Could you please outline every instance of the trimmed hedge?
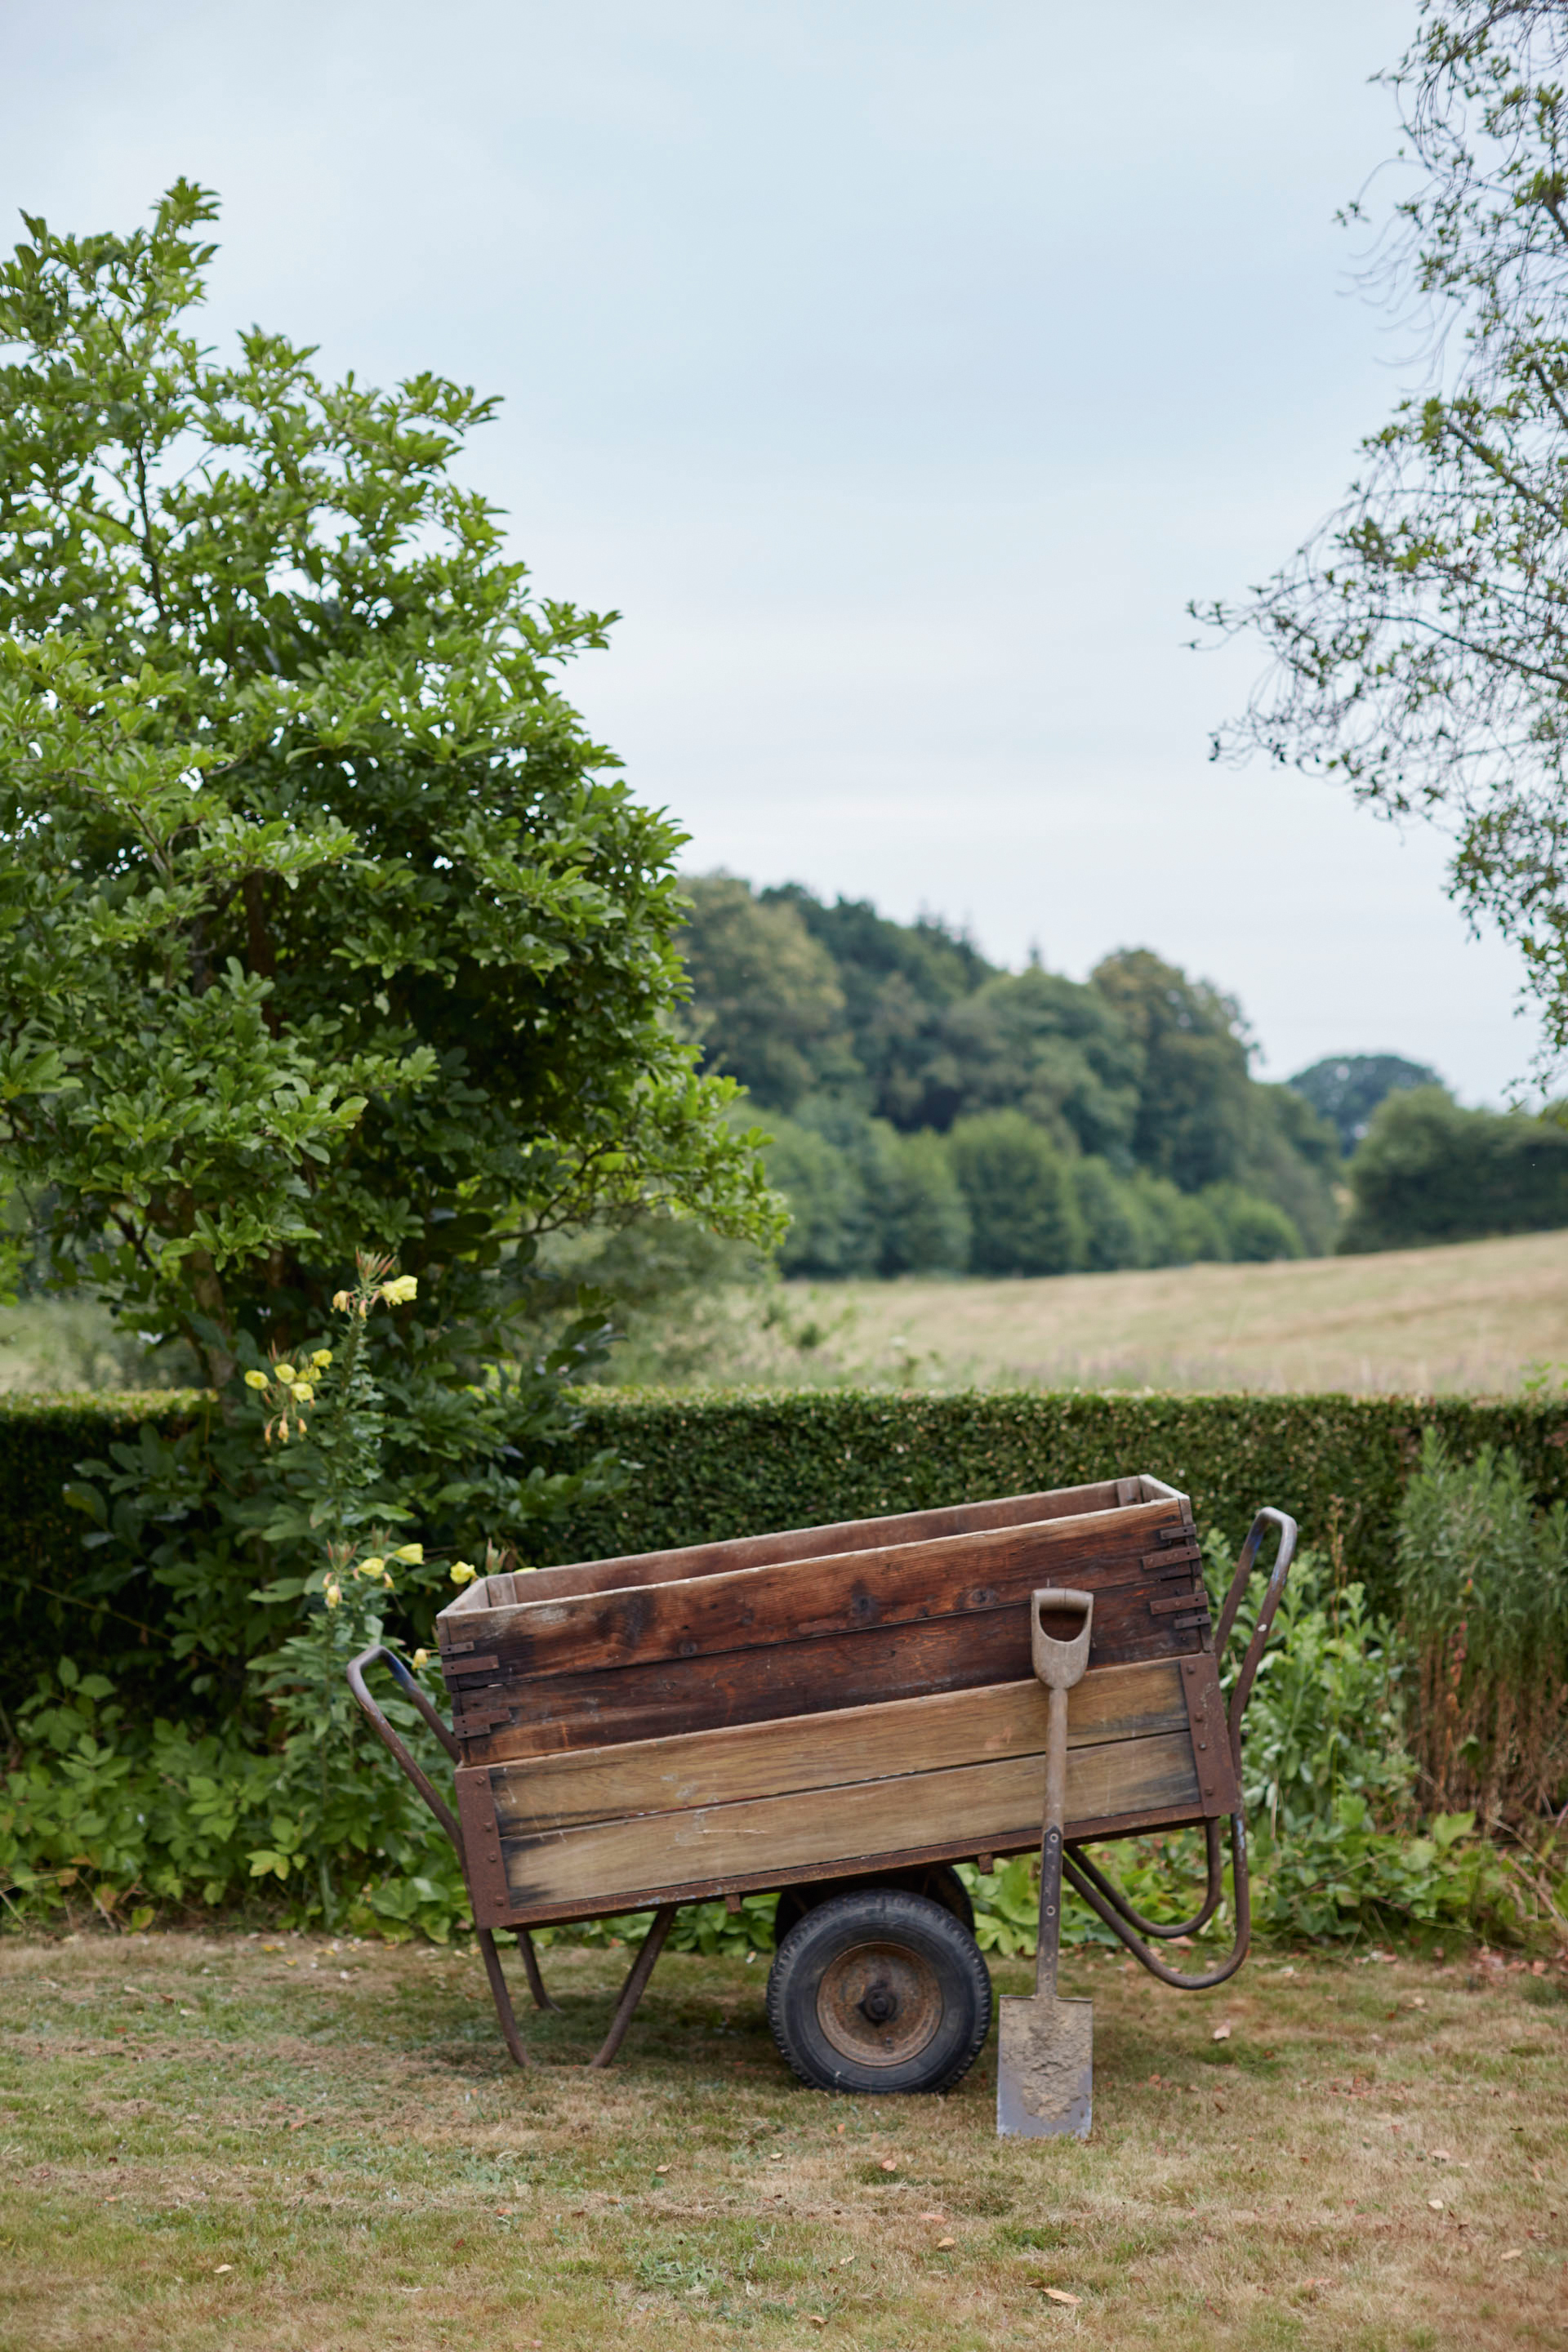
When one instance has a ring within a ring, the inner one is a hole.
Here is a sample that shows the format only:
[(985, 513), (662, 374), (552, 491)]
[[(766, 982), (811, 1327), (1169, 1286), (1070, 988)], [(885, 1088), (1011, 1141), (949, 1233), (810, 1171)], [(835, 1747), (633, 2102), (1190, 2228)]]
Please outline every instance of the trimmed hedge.
[(90, 1522), (63, 1501), (62, 1491), (82, 1459), (101, 1456), (110, 1444), (132, 1439), (149, 1419), (168, 1434), (181, 1429), (209, 1400), (203, 1391), (144, 1391), (0, 1397), (0, 1693), (6, 1703), (30, 1694), (61, 1653), (135, 1683), (150, 1701), (178, 1712), (178, 1671), (158, 1641), (165, 1612), (162, 1590), (144, 1575), (126, 1584), (105, 1566), (102, 1552), (84, 1547)]
[(679, 1397), (655, 1391), (589, 1391), (580, 1452), (615, 1444), (635, 1466), (621, 1496), (575, 1513), (554, 1548), (558, 1559), (597, 1557), (1150, 1472), (1192, 1495), (1200, 1528), (1218, 1527), (1239, 1544), (1258, 1506), (1270, 1503), (1299, 1517), (1306, 1542), (1326, 1542), (1337, 1497), (1348, 1561), (1379, 1606), (1392, 1605), (1394, 1518), (1423, 1427), (1439, 1427), (1458, 1459), (1471, 1459), (1483, 1444), (1513, 1446), (1541, 1502), (1568, 1499), (1568, 1410), (1563, 1404), (1323, 1395), (1237, 1395), (975, 1391), (946, 1395), (834, 1391)]
[[(557, 1531), (551, 1556), (579, 1559), (1148, 1472), (1192, 1493), (1200, 1525), (1241, 1539), (1258, 1506), (1270, 1502), (1298, 1517), (1307, 1541), (1325, 1542), (1337, 1498), (1349, 1565), (1381, 1606), (1391, 1606), (1394, 1517), (1423, 1427), (1436, 1425), (1462, 1460), (1487, 1444), (1513, 1446), (1541, 1502), (1568, 1499), (1568, 1409), (1554, 1403), (1281, 1395), (1171, 1395), (978, 1391), (954, 1395), (841, 1391), (673, 1393), (589, 1390), (580, 1434), (552, 1455), (551, 1468), (573, 1469), (606, 1444), (622, 1451), (632, 1468), (617, 1498), (579, 1509)], [(0, 1400), (0, 1691), (25, 1696), (60, 1651), (131, 1679), (145, 1702), (178, 1712), (179, 1673), (158, 1643), (163, 1596), (148, 1576), (110, 1584), (100, 1554), (82, 1547), (88, 1523), (59, 1499), (75, 1465), (152, 1419), (166, 1431), (184, 1423), (205, 1400), (195, 1392)]]

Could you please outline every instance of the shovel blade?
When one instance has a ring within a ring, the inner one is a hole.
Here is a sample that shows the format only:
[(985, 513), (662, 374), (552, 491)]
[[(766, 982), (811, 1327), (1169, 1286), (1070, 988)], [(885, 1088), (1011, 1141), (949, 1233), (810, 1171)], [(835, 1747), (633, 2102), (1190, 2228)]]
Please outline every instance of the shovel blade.
[(1092, 2001), (1042, 1996), (1005, 1998), (1000, 2001), (997, 2092), (997, 2131), (1002, 2136), (1047, 2137), (1068, 2135), (1087, 2137), (1092, 2120)]

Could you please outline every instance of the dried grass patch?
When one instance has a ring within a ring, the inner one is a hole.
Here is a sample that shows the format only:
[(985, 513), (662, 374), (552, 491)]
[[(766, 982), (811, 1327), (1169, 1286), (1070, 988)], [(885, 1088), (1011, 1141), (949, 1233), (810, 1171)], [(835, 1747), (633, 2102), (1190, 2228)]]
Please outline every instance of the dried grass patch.
[(1568, 1983), (1493, 1967), (1264, 1958), (1215, 1995), (1175, 1997), (1097, 1956), (1069, 1962), (1070, 1986), (1097, 2001), (1097, 2128), (1090, 2143), (999, 2144), (994, 2137), (994, 2053), (944, 2101), (828, 2100), (794, 2085), (765, 2035), (760, 1963), (667, 1958), (615, 2073), (584, 2072), (624, 1955), (552, 1954), (549, 1971), (565, 2013), (528, 2024), (544, 2063), (525, 2076), (505, 2065), (476, 1960), (296, 1942), (267, 1954), (256, 1939), (175, 1937), (0, 1944), (0, 2242), (6, 2272), (0, 2347), (46, 2352), (98, 2344), (172, 2352), (337, 2352), (337, 2347), (595, 2347), (668, 2339), (771, 2348), (834, 2342), (864, 2352), (984, 2352), (1014, 2346), (1484, 2347), (1561, 2344), (1568, 2308)]

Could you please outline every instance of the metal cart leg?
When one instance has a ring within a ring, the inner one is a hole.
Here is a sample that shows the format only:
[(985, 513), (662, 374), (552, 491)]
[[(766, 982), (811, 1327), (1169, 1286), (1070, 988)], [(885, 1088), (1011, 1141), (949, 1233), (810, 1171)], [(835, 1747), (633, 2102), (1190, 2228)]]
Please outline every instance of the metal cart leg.
[[(364, 1678), (366, 1669), (378, 1661), (385, 1663), (454, 1761), (459, 1758), (458, 1744), (403, 1660), (384, 1645), (374, 1645), (354, 1658), (347, 1668), (347, 1679), (357, 1704), (403, 1771), (416, 1788), (453, 1845), (467, 1882), (468, 1871), (459, 1823), (370, 1695)], [(510, 2057), (521, 2068), (529, 2063), (491, 1931), (475, 1929), (499, 2022)], [(518, 1938), (531, 1994), (540, 2009), (555, 2007), (545, 1990), (531, 1939), (524, 1929)]]
[(528, 1929), (521, 1928), (516, 1931), (517, 1940), (534, 2006), (538, 2010), (560, 2013), (560, 2007), (549, 1994), (543, 1982), (531, 1937)]
[(595, 2069), (607, 2068), (613, 2062), (649, 1979), (675, 1917), (678, 1906), (668, 1905), (658, 1909), (636, 1960), (625, 1981), (606, 2038), (589, 2064)]

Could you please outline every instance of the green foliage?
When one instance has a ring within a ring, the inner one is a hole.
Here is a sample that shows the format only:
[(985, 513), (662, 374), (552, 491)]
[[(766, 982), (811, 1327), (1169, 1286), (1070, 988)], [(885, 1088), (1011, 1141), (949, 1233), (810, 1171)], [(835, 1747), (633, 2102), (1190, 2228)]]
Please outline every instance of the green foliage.
[[(1019, 1236), (973, 1230), (968, 1258), (955, 1254), (963, 1222), (948, 1209), (913, 1243), (886, 1197), (894, 1192), (892, 1130), (927, 1138), (923, 1165), (940, 1183), (936, 1137), (951, 1136), (955, 1156), (973, 1120), (1007, 1114), (1025, 1120), (1071, 1170), (1087, 1228), (1078, 1255), (1023, 1240), (1024, 1259), (1041, 1270), (1160, 1264), (1251, 1254), (1266, 1226), (1254, 1216), (1246, 1247), (1231, 1248), (1225, 1217), (1138, 1217), (1134, 1202), (1107, 1188), (1141, 1173), (1186, 1197), (1224, 1185), (1282, 1212), (1268, 1230), (1286, 1250), (1327, 1248), (1335, 1224), (1335, 1135), (1298, 1095), (1249, 1079), (1247, 1042), (1235, 1003), (1143, 951), (1110, 958), (1087, 985), (1031, 965), (1018, 974), (994, 971), (968, 942), (929, 921), (900, 927), (863, 903), (826, 906), (796, 885), (754, 896), (742, 881), (718, 874), (693, 881), (685, 947), (693, 980), (689, 1022), (710, 1067), (741, 1076), (763, 1108), (798, 1120), (832, 1146), (837, 1162), (773, 1119), (773, 1178), (788, 1195), (799, 1229), (785, 1244), (785, 1269), (825, 1276), (1005, 1264), (1020, 1271)], [(1060, 1212), (1077, 1239), (1078, 1216), (1070, 1197)]]
[[(81, 1671), (63, 1656), (53, 1677), (16, 1711), (15, 1759), (0, 1785), (0, 1882), (11, 1916), (45, 1917), (81, 1902), (120, 1925), (144, 1925), (155, 1908), (176, 1914), (194, 1907), (239, 1905), (265, 1895), (289, 1918), (321, 1920), (320, 1869), (327, 1852), (317, 1823), (302, 1818), (285, 1758), (250, 1748), (237, 1729), (210, 1731), (160, 1717), (147, 1721), (128, 1711), (108, 1676)], [(451, 1849), (399, 1776), (384, 1769), (359, 1776), (353, 1816), (341, 1841), (353, 1853), (352, 1890), (335, 1908), (339, 1924), (400, 1936), (417, 1930), (444, 1940), (467, 1911), (466, 1892)], [(404, 1737), (417, 1746), (427, 1739), (411, 1707), (394, 1699), (390, 1707)]]
[(1083, 1259), (1085, 1239), (1067, 1161), (1042, 1129), (1018, 1110), (1001, 1110), (960, 1120), (952, 1132), (949, 1148), (972, 1224), (971, 1265), (980, 1274), (1036, 1276), (1064, 1273)]
[(1394, 1055), (1328, 1057), (1301, 1071), (1288, 1082), (1290, 1090), (1300, 1096), (1318, 1115), (1337, 1130), (1342, 1153), (1348, 1158), (1363, 1139), (1373, 1112), (1389, 1095), (1396, 1091), (1437, 1087), (1443, 1083), (1436, 1070)]
[(810, 933), (793, 902), (757, 900), (745, 882), (721, 873), (688, 879), (684, 886), (690, 905), (682, 942), (692, 990), (688, 1024), (702, 1045), (708, 1066), (734, 1076), (768, 1108), (789, 1111), (804, 1096), (858, 1074), (845, 1024), (845, 1001), (831, 956)]
[(290, 1572), (278, 1485), (256, 1453), (241, 1375), (316, 1340), (361, 1244), (397, 1256), (410, 1290), (368, 1337), (382, 1428), (363, 1512), (437, 1547), (521, 1546), (607, 1463), (555, 1475), (549, 1451), (575, 1423), (569, 1387), (608, 1336), (595, 1301), (542, 1354), (527, 1339), (541, 1234), (656, 1206), (766, 1244), (781, 1223), (726, 1079), (699, 1077), (679, 1024), (678, 831), (633, 800), (559, 690), (561, 666), (605, 639), (605, 618), (532, 595), (493, 507), (462, 479), (467, 438), (495, 404), (427, 373), (386, 393), (322, 376), (309, 352), (255, 329), (221, 362), (195, 336), (215, 201), (182, 181), (132, 236), (62, 237), (34, 218), (0, 284), (0, 1151), (7, 1234), (20, 1196), (59, 1286), (88, 1279), (130, 1327), (191, 1349), (216, 1393), (196, 1418), (115, 1438), (72, 1489), (90, 1525), (90, 1598), (166, 1643), (215, 1719), (240, 1700), (243, 1661), (277, 1633), (254, 1598), (269, 1547)]
[[(1416, 1761), (1404, 1746), (1398, 1640), (1393, 1622), (1372, 1612), (1360, 1583), (1333, 1580), (1310, 1552), (1292, 1570), (1245, 1719), (1243, 1787), (1251, 1848), (1253, 1918), (1263, 1933), (1321, 1939), (1441, 1926), (1513, 1938), (1544, 1923), (1540, 1895), (1477, 1831), (1473, 1811), (1439, 1812), (1422, 1823), (1414, 1802)], [(1144, 1916), (1171, 1924), (1195, 1912), (1203, 1888), (1201, 1840), (1190, 1831), (1117, 1843), (1096, 1856)], [(1016, 1857), (986, 1874), (964, 1865), (982, 1948), (1011, 1956), (1034, 1952), (1037, 1920), (1037, 1865), (1032, 1857)], [(1068, 1941), (1114, 1944), (1113, 1933), (1069, 1892), (1064, 1904), (1063, 1932)], [(1256, 1575), (1239, 1615), (1224, 1683), (1227, 1695), (1255, 1624), (1265, 1580)], [(1222, 1535), (1205, 1542), (1205, 1569), (1215, 1609), (1231, 1581), (1235, 1554)], [(1229, 1941), (1233, 1916), (1228, 1896), (1183, 1963), (1193, 1968)]]
[(1554, 1112), (1539, 1117), (1462, 1110), (1440, 1087), (1392, 1093), (1377, 1109), (1348, 1170), (1353, 1204), (1336, 1246), (1349, 1253), (1461, 1241), (1494, 1234), (1554, 1230), (1568, 1225), (1568, 1129)]
[(1561, 1500), (1538, 1512), (1516, 1454), (1484, 1446), (1472, 1463), (1459, 1463), (1437, 1431), (1425, 1432), (1418, 1466), (1405, 1493), (1398, 1526), (1397, 1569), (1403, 1619), (1414, 1653), (1408, 1730), (1429, 1802), (1445, 1807), (1471, 1806), (1489, 1823), (1555, 1810), (1568, 1793), (1568, 1508)]
[(1568, 676), (1568, 515), (1560, 490), (1568, 446), (1568, 249), (1562, 206), (1568, 144), (1568, 21), (1550, 0), (1424, 0), (1412, 44), (1384, 80), (1399, 106), (1396, 193), (1373, 251), (1372, 289), (1388, 312), (1426, 325), (1432, 339), (1412, 390), (1363, 444), (1356, 478), (1342, 509), (1245, 604), (1208, 614), (1223, 630), (1256, 632), (1272, 657), (1269, 675), (1220, 745), (1342, 778), (1361, 798), (1393, 813), (1427, 814), (1454, 839), (1449, 889), (1474, 919), (1490, 919), (1523, 952), (1530, 990), (1544, 1015), (1548, 1062), (1568, 1045), (1568, 904), (1563, 856)]
[[(1562, 1400), (1535, 1395), (1511, 1402), (1301, 1395), (1142, 1395), (1119, 1391), (894, 1394), (836, 1390), (672, 1396), (592, 1388), (575, 1393), (576, 1425), (552, 1449), (553, 1474), (568, 1482), (542, 1559), (604, 1557), (1112, 1477), (1143, 1467), (1192, 1493), (1199, 1522), (1239, 1544), (1262, 1501), (1293, 1512), (1310, 1538), (1340, 1520), (1350, 1570), (1380, 1612), (1401, 1607), (1394, 1561), (1401, 1504), (1426, 1426), (1440, 1432), (1455, 1463), (1471, 1462), (1484, 1446), (1514, 1450), (1528, 1490), (1542, 1507), (1568, 1498), (1568, 1423)], [(114, 1547), (82, 1548), (83, 1519), (59, 1499), (78, 1461), (149, 1444), (172, 1449), (207, 1405), (200, 1394), (50, 1401), (0, 1399), (0, 1486), (7, 1513), (7, 1552), (0, 1591), (0, 1700), (14, 1709), (64, 1652), (110, 1674), (141, 1711), (187, 1712), (192, 1702), (173, 1647), (182, 1630), (180, 1597), (149, 1573), (131, 1574)], [(276, 1612), (247, 1608), (233, 1654), (242, 1661), (277, 1640)], [(594, 1491), (585, 1475), (605, 1455), (630, 1460), (636, 1471), (614, 1494)]]

